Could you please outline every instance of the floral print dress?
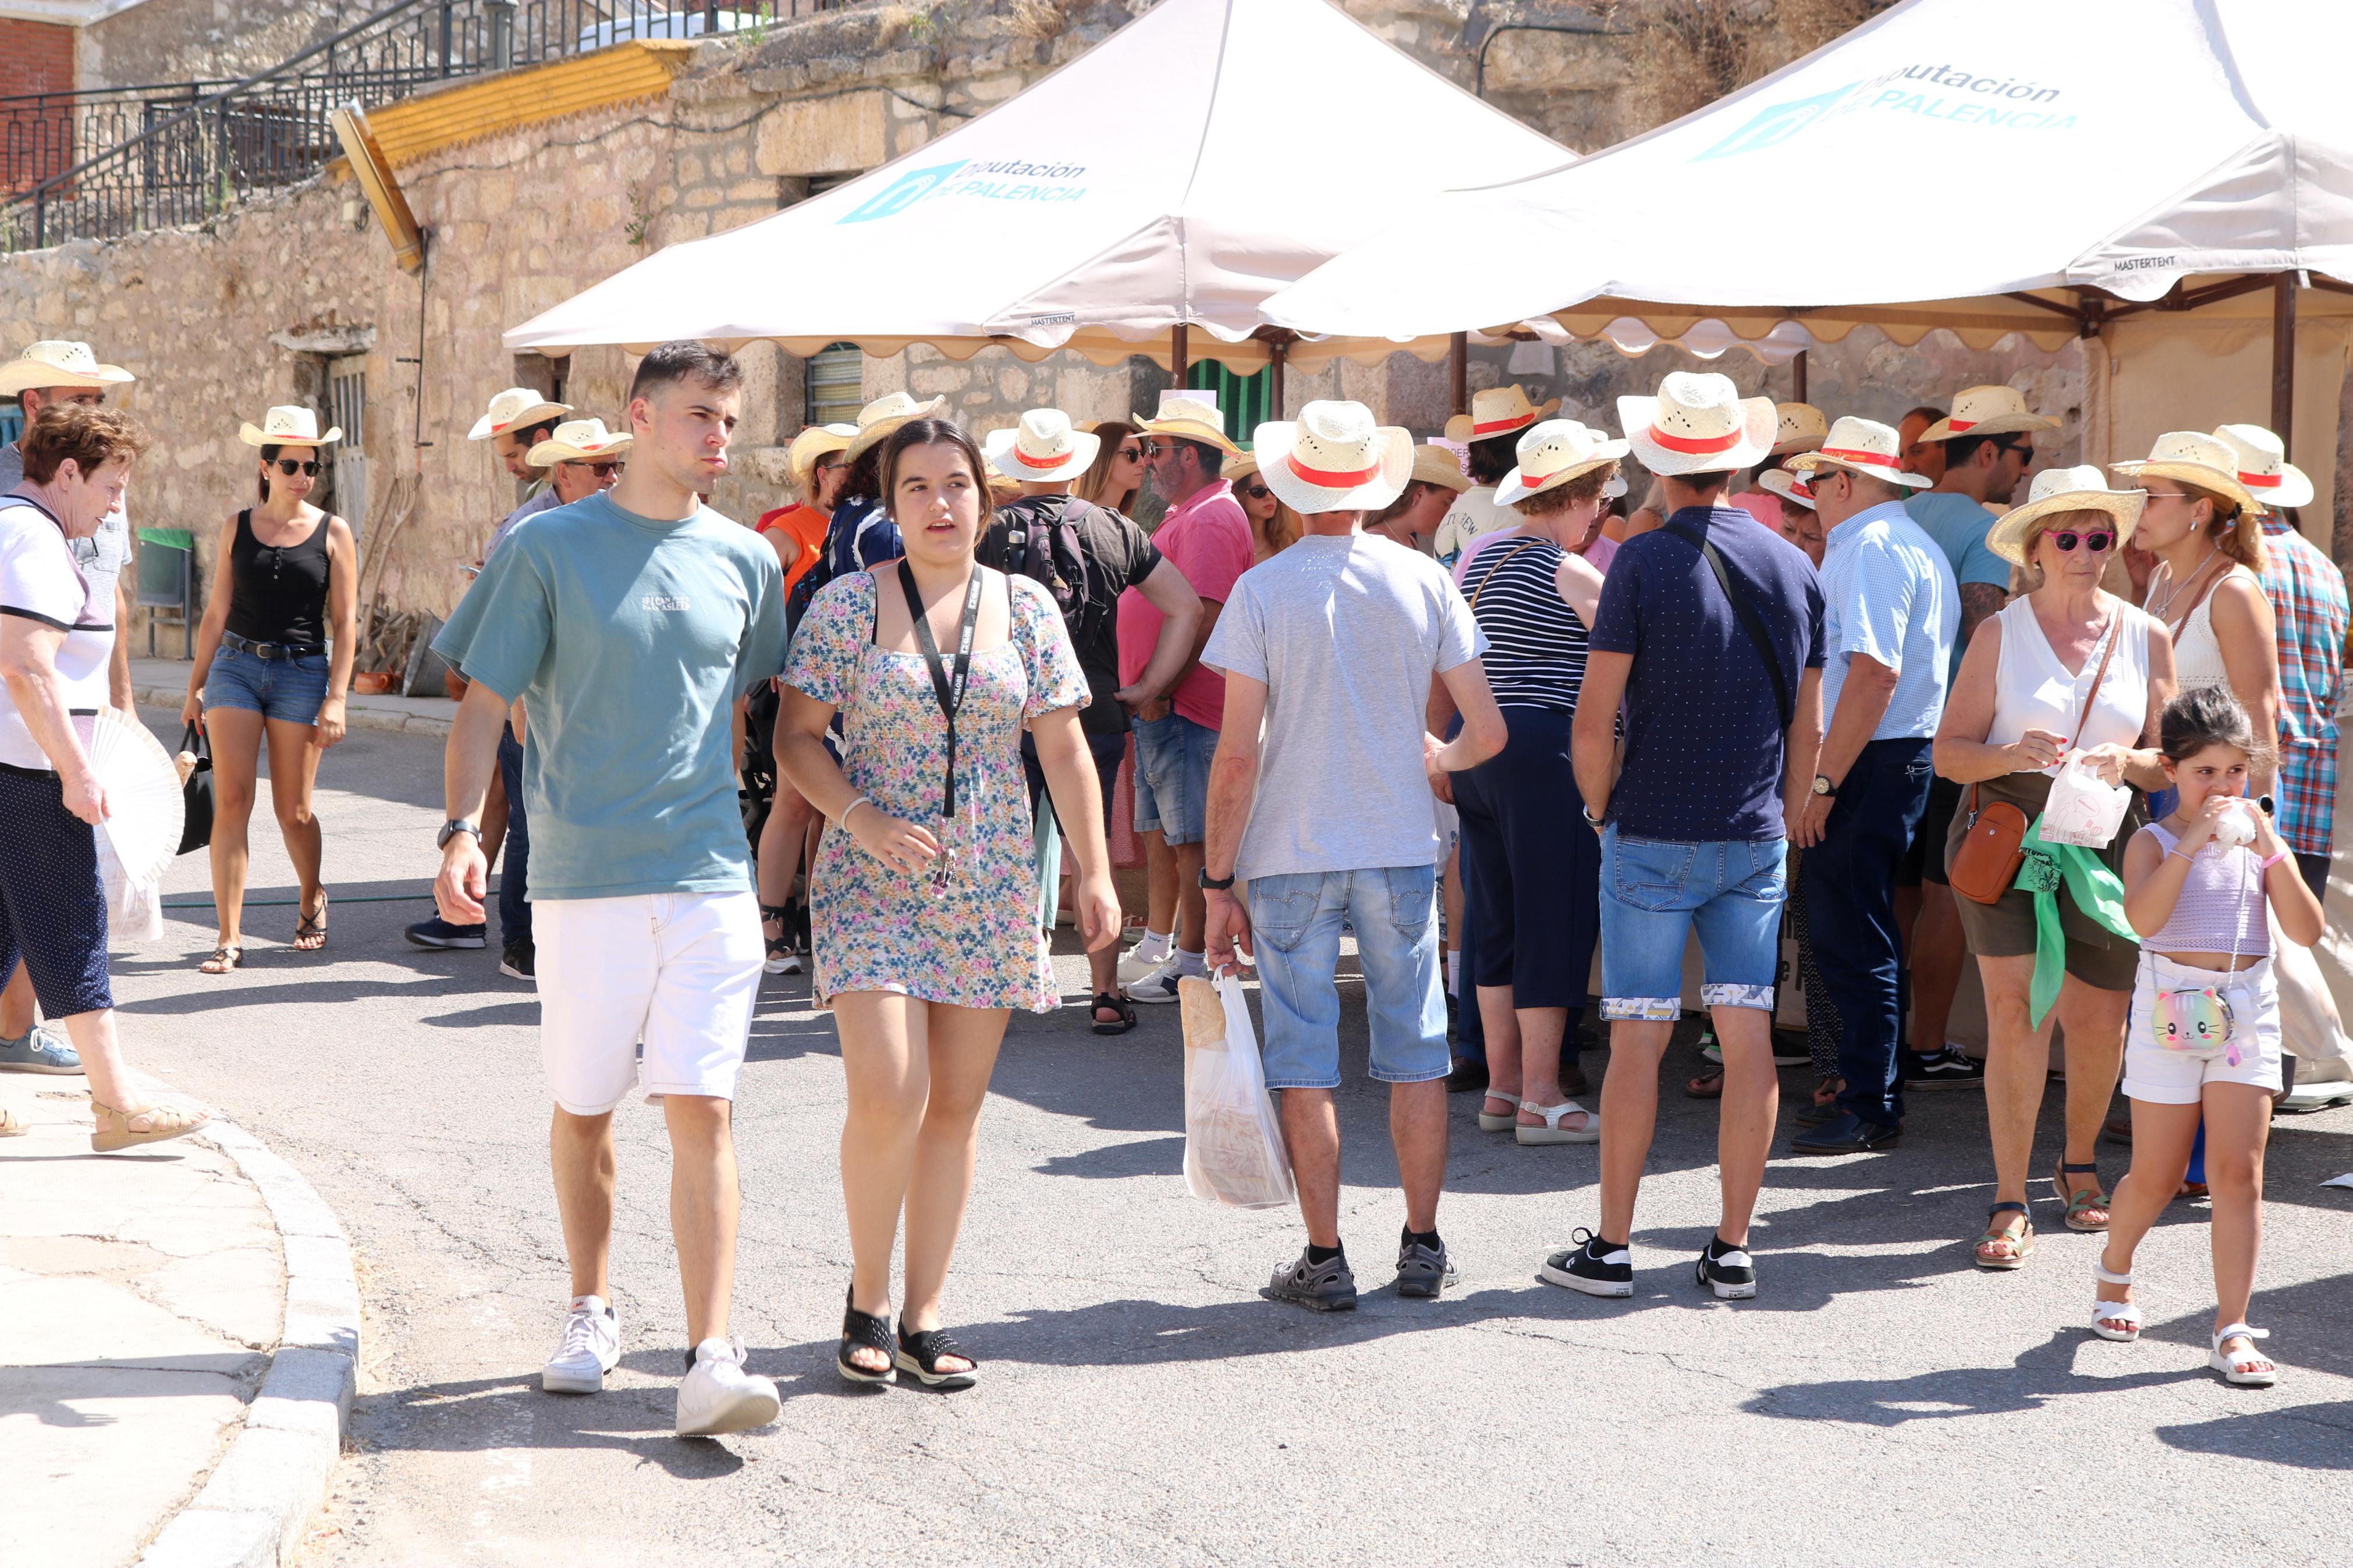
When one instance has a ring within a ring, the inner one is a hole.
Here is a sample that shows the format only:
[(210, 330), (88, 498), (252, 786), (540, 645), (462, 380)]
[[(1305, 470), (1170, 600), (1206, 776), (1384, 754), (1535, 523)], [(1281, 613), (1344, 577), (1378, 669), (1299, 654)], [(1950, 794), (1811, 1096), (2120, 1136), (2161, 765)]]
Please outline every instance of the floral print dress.
[(842, 710), (846, 739), (841, 768), (853, 787), (888, 814), (923, 826), (954, 847), (957, 857), (945, 892), (934, 896), (931, 868), (902, 873), (871, 858), (845, 829), (828, 827), (809, 882), (815, 994), (822, 1006), (841, 991), (883, 991), (959, 1006), (1050, 1011), (1060, 1005), (1045, 936), (1039, 926), (1032, 822), (1018, 744), (1026, 720), (1087, 702), (1089, 691), (1060, 612), (1045, 588), (1032, 579), (993, 573), (984, 594), (1010, 591), (1010, 637), (1003, 646), (973, 653), (957, 724), (956, 822), (952, 833), (942, 823), (946, 727), (923, 657), (874, 647), (878, 578), (862, 571), (838, 578), (816, 595), (796, 632), (783, 676), (787, 686)]

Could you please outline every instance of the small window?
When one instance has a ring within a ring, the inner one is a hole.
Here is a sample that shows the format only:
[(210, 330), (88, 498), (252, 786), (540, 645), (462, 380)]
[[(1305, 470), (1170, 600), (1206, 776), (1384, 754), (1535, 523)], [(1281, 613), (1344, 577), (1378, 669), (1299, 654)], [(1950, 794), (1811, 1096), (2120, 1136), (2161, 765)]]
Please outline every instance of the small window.
[(329, 367), (331, 423), (343, 430), (342, 444), (353, 450), (364, 450), (365, 388), (365, 357), (349, 356), (332, 361)]
[(835, 343), (811, 357), (805, 365), (806, 422), (812, 425), (854, 423), (863, 404), (863, 353), (854, 343)]

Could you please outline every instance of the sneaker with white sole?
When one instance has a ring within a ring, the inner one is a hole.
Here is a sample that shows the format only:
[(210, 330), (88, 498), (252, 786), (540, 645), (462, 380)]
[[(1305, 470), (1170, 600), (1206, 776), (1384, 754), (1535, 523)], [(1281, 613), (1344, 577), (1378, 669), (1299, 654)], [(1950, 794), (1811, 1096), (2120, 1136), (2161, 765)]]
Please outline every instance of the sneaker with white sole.
[(1624, 1299), (1633, 1294), (1630, 1248), (1624, 1245), (1604, 1242), (1597, 1234), (1581, 1228), (1572, 1234), (1573, 1247), (1548, 1256), (1539, 1271), (1541, 1280), (1594, 1296)]
[(689, 1371), (678, 1394), (675, 1429), (678, 1436), (714, 1436), (758, 1427), (773, 1422), (780, 1411), (780, 1398), (773, 1380), (749, 1373), (744, 1368), (744, 1351), (739, 1342), (713, 1337), (703, 1341), (689, 1355)]
[(588, 1295), (573, 1299), (557, 1351), (543, 1369), (543, 1391), (549, 1393), (589, 1394), (602, 1392), (605, 1376), (619, 1361), (617, 1318), (613, 1309), (603, 1298)]
[(1155, 973), (1173, 957), (1173, 948), (1149, 947), (1140, 944), (1123, 957), (1117, 967), (1117, 980), (1124, 986), (1141, 982)]
[(1745, 1247), (1735, 1247), (1713, 1236), (1698, 1258), (1695, 1269), (1696, 1284), (1711, 1290), (1718, 1300), (1751, 1300), (1757, 1295), (1757, 1280), (1753, 1258)]
[(1129, 1000), (1141, 1005), (1165, 1005), (1176, 1003), (1179, 998), (1178, 981), (1187, 975), (1206, 979), (1206, 969), (1200, 954), (1173, 954), (1170, 958), (1140, 981), (1126, 987)]
[(56, 1075), (79, 1074), (84, 1070), (80, 1058), (61, 1030), (46, 1024), (35, 1024), (24, 1037), (12, 1039), (0, 1038), (0, 1070)]

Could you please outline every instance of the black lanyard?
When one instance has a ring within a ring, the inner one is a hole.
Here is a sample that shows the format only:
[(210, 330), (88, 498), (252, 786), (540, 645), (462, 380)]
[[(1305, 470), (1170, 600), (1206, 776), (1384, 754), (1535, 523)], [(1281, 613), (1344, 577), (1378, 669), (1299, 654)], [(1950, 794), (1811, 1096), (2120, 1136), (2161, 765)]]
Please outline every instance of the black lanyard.
[(952, 672), (937, 647), (910, 564), (902, 559), (897, 574), (908, 605), (918, 644), (928, 668), (936, 699), (946, 722), (946, 765), (944, 793), (944, 816), (952, 820), (956, 814), (955, 765), (957, 744), (956, 719), (965, 693), (985, 573), (976, 562), (971, 571)]

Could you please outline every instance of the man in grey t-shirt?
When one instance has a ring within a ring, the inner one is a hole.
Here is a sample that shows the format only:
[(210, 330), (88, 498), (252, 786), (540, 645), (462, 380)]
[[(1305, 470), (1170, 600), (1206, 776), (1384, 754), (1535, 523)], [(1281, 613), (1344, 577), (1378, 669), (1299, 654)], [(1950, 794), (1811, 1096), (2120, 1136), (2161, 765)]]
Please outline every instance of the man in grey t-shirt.
[[(1396, 1275), (1400, 1295), (1436, 1297), (1455, 1277), (1435, 1222), (1446, 1157), (1446, 1043), (1435, 900), (1440, 844), (1432, 796), (1449, 797), (1448, 774), (1472, 767), (1503, 749), (1506, 731), (1478, 659), (1483, 645), (1466, 605), (1441, 566), (1415, 552), (1362, 532), (1363, 519), (1397, 498), (1412, 472), (1412, 438), (1353, 402), (1311, 402), (1294, 422), (1261, 425), (1254, 442), (1266, 484), (1303, 516), (1303, 538), (1240, 578), (1201, 659), (1227, 675), (1225, 719), (1210, 775), (1204, 871), (1208, 964), (1232, 965), (1237, 945), (1256, 959), (1261, 984), (1265, 1082), (1282, 1094), (1281, 1114), (1309, 1240), (1302, 1258), (1278, 1271), (1261, 1295), (1322, 1310), (1352, 1309), (1357, 1292), (1338, 1237), (1338, 998), (1335, 977), (1344, 920), (1355, 929), (1370, 1016), (1370, 1076), (1391, 1084), (1391, 1126), (1408, 1210)], [(1443, 744), (1427, 731), (1424, 716), (1433, 675), (1443, 680), (1465, 719), (1458, 739)], [(1247, 879), (1247, 908), (1233, 891), (1237, 877)]]

